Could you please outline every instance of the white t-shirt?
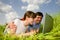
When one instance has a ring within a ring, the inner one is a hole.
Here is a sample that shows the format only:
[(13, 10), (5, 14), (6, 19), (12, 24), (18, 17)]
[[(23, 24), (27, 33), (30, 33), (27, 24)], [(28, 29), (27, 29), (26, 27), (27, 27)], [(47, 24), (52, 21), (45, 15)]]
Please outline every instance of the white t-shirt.
[(26, 27), (24, 25), (23, 21), (19, 20), (20, 19), (16, 19), (15, 18), (14, 23), (17, 27), (16, 34), (25, 33), (26, 29)]

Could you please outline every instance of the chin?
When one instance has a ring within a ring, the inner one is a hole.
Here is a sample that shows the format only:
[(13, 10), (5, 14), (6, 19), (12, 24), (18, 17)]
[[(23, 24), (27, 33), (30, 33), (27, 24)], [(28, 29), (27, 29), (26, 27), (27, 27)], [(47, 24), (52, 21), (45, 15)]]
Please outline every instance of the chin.
[(30, 23), (30, 25), (33, 25), (33, 23)]
[(39, 23), (41, 22), (37, 22), (35, 23)]

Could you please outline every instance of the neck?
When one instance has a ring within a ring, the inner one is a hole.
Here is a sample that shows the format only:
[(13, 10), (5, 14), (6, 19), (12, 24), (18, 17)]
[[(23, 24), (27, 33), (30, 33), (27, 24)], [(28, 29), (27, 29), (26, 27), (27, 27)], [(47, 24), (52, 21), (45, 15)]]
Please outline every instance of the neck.
[(34, 23), (36, 23), (36, 20), (34, 20)]

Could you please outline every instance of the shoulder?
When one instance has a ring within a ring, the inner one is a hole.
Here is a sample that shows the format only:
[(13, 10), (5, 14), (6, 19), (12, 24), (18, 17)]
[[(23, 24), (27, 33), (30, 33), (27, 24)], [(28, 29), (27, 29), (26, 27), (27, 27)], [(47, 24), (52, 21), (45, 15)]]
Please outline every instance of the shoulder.
[(19, 19), (15, 19), (14, 22), (14, 24), (21, 24), (22, 21)]
[(21, 20), (19, 19), (15, 19), (14, 22), (21, 22)]
[(21, 21), (19, 19), (15, 19), (14, 21)]

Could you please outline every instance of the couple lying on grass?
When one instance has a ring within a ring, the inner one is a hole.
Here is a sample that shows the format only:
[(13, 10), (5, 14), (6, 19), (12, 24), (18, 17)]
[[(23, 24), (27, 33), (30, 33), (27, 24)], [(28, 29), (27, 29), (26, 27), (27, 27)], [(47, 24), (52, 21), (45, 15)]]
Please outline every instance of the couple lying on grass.
[(16, 18), (15, 20), (8, 23), (5, 29), (4, 34), (8, 34), (17, 35), (27, 36), (35, 34), (39, 32), (40, 24), (42, 20), (43, 16), (44, 15), (40, 12), (37, 12), (35, 13), (31, 11), (27, 11), (24, 15), (25, 16), (21, 19)]

